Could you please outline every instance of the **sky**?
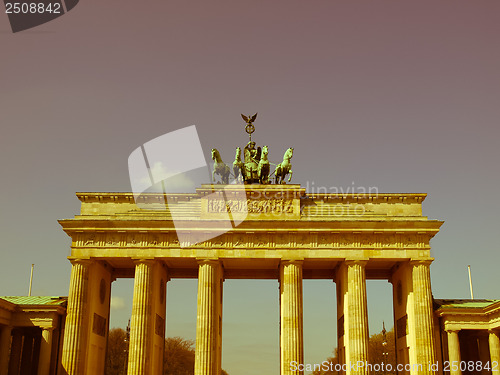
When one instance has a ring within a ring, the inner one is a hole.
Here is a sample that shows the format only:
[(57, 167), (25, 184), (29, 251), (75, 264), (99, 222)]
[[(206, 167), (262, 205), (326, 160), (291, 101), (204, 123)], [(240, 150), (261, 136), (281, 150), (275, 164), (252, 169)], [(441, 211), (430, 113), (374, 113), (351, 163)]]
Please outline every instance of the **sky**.
[[(0, 295), (27, 295), (31, 263), (35, 264), (33, 295), (67, 295), (71, 268), (69, 261), (70, 241), (56, 220), (75, 216), (80, 207), (75, 191), (130, 191), (127, 161), (132, 150), (160, 135), (195, 124), (208, 162), (212, 146), (218, 148), (224, 161), (233, 161), (235, 146), (243, 147), (247, 139), (240, 113), (259, 113), (253, 138), (260, 145), (268, 144), (270, 161), (280, 160), (287, 147), (294, 147), (292, 182), (309, 187), (377, 187), (379, 192), (416, 192), (429, 194), (423, 205), (424, 216), (446, 222), (431, 243), (435, 260), (430, 268), (434, 298), (469, 298), (467, 265), (471, 264), (475, 298), (500, 299), (498, 284), (500, 202), (496, 197), (499, 185), (500, 53), (500, 1), (437, 0), (401, 1), (388, 0), (262, 1), (175, 1), (85, 0), (62, 17), (33, 29), (12, 34), (6, 14), (0, 15), (0, 122), (1, 126), (0, 149)], [(223, 367), (232, 375), (274, 374), (279, 372), (278, 281), (228, 280), (224, 284)], [(327, 280), (304, 281), (304, 326), (306, 363), (317, 363), (332, 353), (336, 341), (335, 284)], [(167, 288), (167, 335), (195, 339), (196, 280), (171, 280)], [(392, 324), (390, 283), (380, 281), (368, 281), (370, 332), (380, 332), (383, 320)], [(113, 283), (111, 325), (125, 327), (131, 310), (132, 279)]]

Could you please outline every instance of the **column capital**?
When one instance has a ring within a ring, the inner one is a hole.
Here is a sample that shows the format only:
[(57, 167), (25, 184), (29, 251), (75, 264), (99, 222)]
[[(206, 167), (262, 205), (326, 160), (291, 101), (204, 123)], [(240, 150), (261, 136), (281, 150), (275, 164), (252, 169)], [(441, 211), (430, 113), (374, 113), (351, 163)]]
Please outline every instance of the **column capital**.
[(95, 262), (93, 259), (87, 258), (68, 258), (71, 264), (74, 265), (78, 265), (76, 264), (83, 265), (89, 265)]
[(196, 258), (198, 265), (210, 264), (214, 264), (216, 265), (221, 264), (221, 262), (219, 258)]
[(498, 336), (499, 335), (499, 331), (495, 329), (488, 329), (488, 333), (490, 334), (494, 334)]
[(409, 264), (412, 266), (416, 266), (421, 265), (430, 266), (431, 264), (434, 260), (434, 258), (429, 258), (431, 259), (410, 259)]
[(449, 334), (454, 334), (454, 333), (458, 334), (461, 330), (462, 329), (456, 329), (448, 328), (444, 330)]
[(152, 265), (157, 261), (153, 258), (132, 258), (133, 263), (136, 265), (143, 264)]
[(369, 260), (367, 259), (347, 259), (343, 262), (348, 266), (355, 265), (359, 265), (363, 267), (365, 267)]
[(280, 260), (280, 264), (303, 264), (304, 260), (303, 258), (297, 258), (295, 259), (282, 259)]

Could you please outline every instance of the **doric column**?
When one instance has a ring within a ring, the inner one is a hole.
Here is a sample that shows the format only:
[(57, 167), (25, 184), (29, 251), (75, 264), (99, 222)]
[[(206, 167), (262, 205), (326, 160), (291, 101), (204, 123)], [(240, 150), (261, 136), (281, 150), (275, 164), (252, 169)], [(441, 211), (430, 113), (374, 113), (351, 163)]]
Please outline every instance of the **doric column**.
[(22, 332), (18, 329), (14, 329), (12, 335), (12, 340), (10, 356), (9, 364), (9, 368), (8, 375), (18, 375), (19, 373), (21, 356), (22, 344), (22, 337), (23, 339)]
[(38, 369), (38, 375), (49, 375), (50, 369), (52, 349), (52, 340), (53, 326), (48, 328), (42, 328), (42, 338), (40, 348), (39, 362)]
[(88, 279), (91, 260), (71, 260), (73, 265), (71, 274), (66, 321), (62, 354), (62, 366), (68, 375), (84, 375), (85, 371), (85, 366), (86, 352), (85, 354), (88, 327), (87, 322), (86, 315), (88, 290)]
[(151, 341), (152, 313), (153, 265), (154, 267), (154, 260), (140, 260), (136, 262), (132, 313), (131, 322), (129, 351), (128, 366), (128, 375), (148, 375), (149, 367), (149, 361), (152, 355), (149, 350)]
[(431, 374), (435, 372), (429, 368), (429, 364), (436, 364), (435, 356), (434, 328), (431, 285), (430, 276), (430, 267), (431, 260), (414, 260), (410, 262), (412, 270), (413, 304), (415, 348), (412, 349), (415, 351), (416, 364), (422, 364), (423, 369), (422, 374)]
[(39, 359), (41, 343), (42, 335), (41, 337), (41, 332), (37, 332), (37, 333), (34, 337), (33, 351), (32, 360), (32, 367), (31, 365), (32, 370), (30, 374), (31, 375), (36, 373), (38, 368), (39, 363)]
[(7, 375), (8, 371), (9, 357), (12, 333), (12, 327), (8, 326), (1, 327), (0, 336), (0, 375)]
[(497, 332), (490, 330), (489, 333), (489, 341), (490, 357), (491, 363), (495, 362), (499, 365), (494, 368), (492, 364), (491, 368), (492, 366), (492, 375), (499, 375), (500, 373), (499, 367), (500, 365), (500, 340)]
[(219, 260), (199, 260), (198, 285), (197, 316), (197, 324), (195, 354), (195, 375), (219, 375), (221, 371), (220, 363), (221, 349), (220, 335), (221, 321), (222, 282), (222, 272)]
[(31, 375), (33, 364), (32, 357), (33, 359), (33, 354), (34, 336), (30, 333), (24, 335), (22, 354), (21, 363), (20, 375)]
[(347, 315), (345, 333), (346, 340), (345, 344), (347, 369), (347, 374), (355, 373), (358, 374), (368, 374), (368, 369), (363, 366), (356, 367), (356, 371), (351, 371), (351, 364), (358, 363), (368, 363), (368, 342), (369, 338), (367, 300), (365, 267), (367, 262), (366, 260), (349, 260), (345, 262), (347, 267), (347, 288), (348, 298), (345, 315)]
[(461, 359), (460, 350), (460, 345), (459, 341), (458, 330), (447, 330), (448, 344), (448, 348), (450, 367), (450, 375), (461, 375), (460, 364)]
[(303, 304), (302, 269), (302, 261), (296, 260), (283, 260), (280, 265), (280, 324), (281, 330), (280, 334), (281, 366), (281, 375), (292, 374), (303, 374), (303, 371), (296, 371), (296, 366), (304, 363), (303, 334)]

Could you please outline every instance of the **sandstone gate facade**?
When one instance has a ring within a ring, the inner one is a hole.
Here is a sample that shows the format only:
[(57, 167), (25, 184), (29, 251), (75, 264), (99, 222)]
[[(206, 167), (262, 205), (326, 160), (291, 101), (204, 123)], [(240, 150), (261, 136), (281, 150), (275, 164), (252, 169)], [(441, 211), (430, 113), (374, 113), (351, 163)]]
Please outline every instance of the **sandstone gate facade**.
[[(108, 330), (111, 282), (117, 278), (135, 278), (128, 369), (128, 375), (162, 374), (167, 282), (173, 278), (198, 278), (198, 300), (195, 375), (219, 375), (221, 370), (222, 296), (224, 279), (276, 279), (280, 286), (280, 347), (281, 375), (294, 374), (290, 362), (303, 363), (302, 279), (330, 279), (336, 283), (339, 358), (345, 363), (368, 361), (368, 321), (366, 279), (386, 279), (392, 283), (397, 359), (398, 363), (422, 363), (424, 373), (432, 373), (426, 365), (437, 359), (429, 267), (431, 263), (429, 240), (438, 232), (442, 222), (422, 216), (422, 204), (426, 194), (379, 194), (372, 196), (361, 194), (308, 194), (298, 185), (203, 185), (195, 194), (169, 194), (169, 211), (158, 210), (164, 200), (163, 194), (144, 194), (139, 209), (132, 193), (78, 193), (82, 212), (74, 218), (59, 221), (64, 230), (72, 239), (70, 260), (72, 268), (62, 360), (63, 369), (68, 375), (103, 374)], [(222, 234), (227, 212), (237, 216), (242, 192), (247, 210), (245, 219)], [(182, 244), (183, 233), (203, 240)]]

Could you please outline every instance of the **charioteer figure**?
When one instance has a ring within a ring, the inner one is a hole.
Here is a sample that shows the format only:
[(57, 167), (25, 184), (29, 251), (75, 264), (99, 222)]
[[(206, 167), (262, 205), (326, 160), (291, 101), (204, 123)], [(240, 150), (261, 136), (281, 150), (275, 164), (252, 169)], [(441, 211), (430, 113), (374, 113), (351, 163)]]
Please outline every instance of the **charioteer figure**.
[(245, 168), (244, 181), (247, 183), (251, 183), (256, 182), (259, 180), (257, 172), (260, 159), (260, 147), (257, 149), (255, 149), (255, 141), (249, 141), (244, 149), (244, 170)]

